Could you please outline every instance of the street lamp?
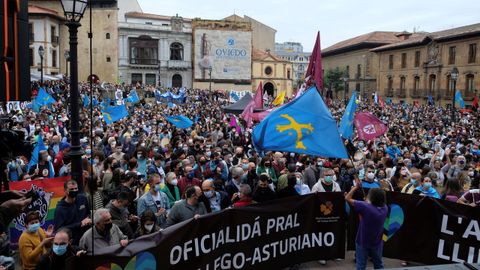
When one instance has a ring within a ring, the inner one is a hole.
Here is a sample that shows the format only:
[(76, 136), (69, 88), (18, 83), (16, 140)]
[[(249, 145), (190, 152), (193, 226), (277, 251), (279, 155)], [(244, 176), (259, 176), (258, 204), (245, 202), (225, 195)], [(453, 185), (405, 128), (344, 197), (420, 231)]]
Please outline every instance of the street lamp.
[(346, 70), (343, 78), (344, 84), (344, 99), (346, 106), (347, 104), (347, 97), (348, 83), (349, 75)]
[(458, 67), (453, 67), (453, 68), (450, 73), (451, 78), (453, 81), (452, 101), (452, 122), (456, 121), (455, 120), (455, 99), (456, 85), (456, 81), (458, 78), (459, 72), (457, 68)]
[(70, 53), (67, 49), (64, 54), (64, 55), (66, 62), (66, 76), (68, 76), (68, 63), (70, 59)]
[(45, 54), (44, 47), (42, 46), (40, 46), (38, 50), (38, 53), (40, 57), (41, 61), (40, 67), (41, 75), (40, 80), (42, 86), (43, 84), (43, 66), (44, 52)]
[(211, 90), (212, 86), (212, 66), (211, 66), (208, 68), (209, 72), (209, 92), (211, 92), (212, 88)]
[(70, 89), (71, 123), (71, 149), (69, 154), (71, 158), (71, 165), (72, 179), (77, 181), (79, 190), (83, 192), (82, 169), (82, 158), (83, 152), (80, 143), (81, 132), (79, 129), (79, 105), (78, 76), (77, 47), (78, 43), (77, 36), (78, 28), (81, 26), (80, 21), (82, 18), (87, 6), (87, 0), (61, 0), (62, 8), (63, 8), (66, 20), (66, 25), (69, 31), (69, 40), (70, 50), (69, 54), (70, 58)]

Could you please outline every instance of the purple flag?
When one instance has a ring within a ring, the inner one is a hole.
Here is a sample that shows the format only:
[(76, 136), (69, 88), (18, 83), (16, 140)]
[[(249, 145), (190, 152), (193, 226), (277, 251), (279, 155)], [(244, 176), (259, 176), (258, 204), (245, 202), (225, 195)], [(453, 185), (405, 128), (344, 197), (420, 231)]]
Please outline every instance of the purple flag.
[(237, 133), (240, 134), (241, 134), (241, 128), (238, 124), (236, 119), (235, 116), (232, 115), (230, 121), (230, 127), (235, 127)]
[(357, 135), (360, 140), (371, 140), (384, 134), (387, 130), (387, 126), (380, 120), (370, 112), (361, 112), (356, 114), (354, 120), (354, 124), (357, 130)]

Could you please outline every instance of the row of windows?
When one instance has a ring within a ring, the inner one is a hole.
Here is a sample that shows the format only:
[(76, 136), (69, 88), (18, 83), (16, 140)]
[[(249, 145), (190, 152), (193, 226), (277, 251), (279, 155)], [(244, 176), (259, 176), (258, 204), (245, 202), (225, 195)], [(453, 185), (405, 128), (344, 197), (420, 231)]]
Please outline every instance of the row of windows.
[[(467, 61), (469, 64), (474, 63), (476, 63), (477, 53), (477, 43), (473, 43), (468, 45), (468, 57)], [(450, 46), (448, 50), (448, 65), (452, 65), (456, 64), (456, 57), (457, 47), (455, 46)], [(414, 67), (419, 67), (420, 65), (421, 52), (419, 51), (415, 51), (414, 60)], [(407, 53), (402, 53), (401, 56), (401, 68), (407, 68)], [(388, 65), (388, 69), (393, 69), (394, 65), (394, 56), (392, 53), (390, 56), (389, 54)]]
[(300, 62), (306, 61), (310, 61), (310, 57), (295, 57), (285, 56), (280, 57), (284, 60), (293, 61), (302, 61)]
[[(465, 78), (465, 85), (464, 89), (469, 93), (473, 93), (475, 91), (474, 78), (475, 78), (473, 74), (467, 74)], [(436, 79), (438, 78), (433, 74), (428, 77), (428, 88), (431, 92), (436, 89)], [(413, 90), (415, 91), (420, 89), (420, 77), (415, 75), (412, 82)], [(446, 83), (445, 87), (448, 91), (452, 91), (454, 82), (451, 78), (449, 74), (446, 78)], [(406, 77), (400, 77), (400, 91), (406, 90)], [(393, 90), (393, 83), (394, 81), (392, 77), (388, 77), (387, 82), (387, 89)]]
[[(29, 51), (29, 62), (30, 66), (35, 66), (35, 53), (33, 48), (30, 48)], [(57, 67), (57, 50), (53, 49), (51, 53), (52, 63), (52, 67)], [(47, 62), (48, 64), (48, 54), (46, 50), (45, 53), (43, 57), (43, 62), (44, 66)], [(41, 60), (40, 57), (41, 56), (38, 56), (39, 60), (38, 61), (39, 64)]]
[[(147, 36), (142, 36), (138, 38), (129, 38), (130, 52), (130, 64), (154, 65), (158, 65), (158, 40), (152, 39)], [(184, 60), (184, 47), (182, 43), (175, 42), (170, 45), (170, 60)]]
[[(183, 79), (181, 75), (179, 74), (174, 74), (172, 77), (172, 87), (182, 87), (183, 85)], [(132, 73), (131, 76), (131, 83), (134, 84), (138, 84), (136, 83), (142, 84), (143, 82), (143, 74), (141, 73)], [(156, 85), (157, 83), (156, 78), (156, 74), (148, 73), (150, 74), (145, 74), (145, 84), (150, 85)]]
[[(267, 66), (266, 68), (265, 66), (264, 72), (267, 76), (271, 76), (271, 75), (273, 72), (273, 70), (271, 66)], [(290, 69), (287, 69), (287, 79), (290, 79), (291, 77), (291, 73)]]

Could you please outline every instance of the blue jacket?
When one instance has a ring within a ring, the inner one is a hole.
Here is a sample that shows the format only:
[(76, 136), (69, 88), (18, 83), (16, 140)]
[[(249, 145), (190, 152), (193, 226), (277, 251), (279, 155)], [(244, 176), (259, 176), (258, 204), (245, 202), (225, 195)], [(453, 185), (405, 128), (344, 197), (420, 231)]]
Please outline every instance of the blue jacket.
[[(137, 204), (137, 214), (140, 218), (144, 212), (148, 210), (149, 210), (156, 214), (160, 208), (165, 208), (168, 212), (170, 209), (170, 207), (167, 195), (163, 192), (159, 190), (160, 196), (160, 206), (157, 206), (157, 205), (151, 193), (152, 192), (148, 192), (143, 195), (138, 199)], [(161, 228), (165, 228), (166, 222), (166, 214), (157, 217), (157, 223)]]
[(386, 152), (389, 156), (391, 159), (395, 159), (401, 155), (401, 152), (399, 148), (398, 147), (388, 146), (386, 150)]
[(415, 189), (421, 192), (420, 193), (426, 196), (436, 198), (440, 198), (440, 197), (437, 191), (433, 187), (429, 187), (429, 189), (425, 190), (424, 190), (422, 186), (419, 186)]
[(89, 226), (81, 227), (81, 221), (90, 216), (90, 208), (87, 199), (84, 195), (80, 194), (76, 197), (75, 203), (71, 204), (66, 202), (65, 197), (60, 200), (57, 205), (54, 214), (54, 218), (55, 230), (63, 227), (69, 228), (72, 232), (73, 238), (73, 244), (77, 246), (80, 239)]

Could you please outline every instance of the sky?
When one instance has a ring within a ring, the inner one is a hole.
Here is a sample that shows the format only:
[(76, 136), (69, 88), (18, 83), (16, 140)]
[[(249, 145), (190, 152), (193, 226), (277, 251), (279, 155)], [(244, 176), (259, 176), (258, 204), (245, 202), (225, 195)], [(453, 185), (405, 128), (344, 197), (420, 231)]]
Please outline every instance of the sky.
[(374, 31), (414, 31), (421, 31), (432, 32), (471, 24), (480, 23), (480, 0), (458, 0), (454, 1), (436, 0), (402, 0), (398, 1), (378, 0), (361, 1), (357, 0), (255, 0), (168, 0), (138, 0), (142, 8), (143, 12), (164, 15), (178, 15), (186, 18), (221, 19), (233, 14), (249, 16), (277, 30), (276, 37), (276, 42), (294, 41), (302, 43), (305, 51), (312, 51), (317, 31), (321, 32), (321, 47), (326, 48), (343, 40)]

